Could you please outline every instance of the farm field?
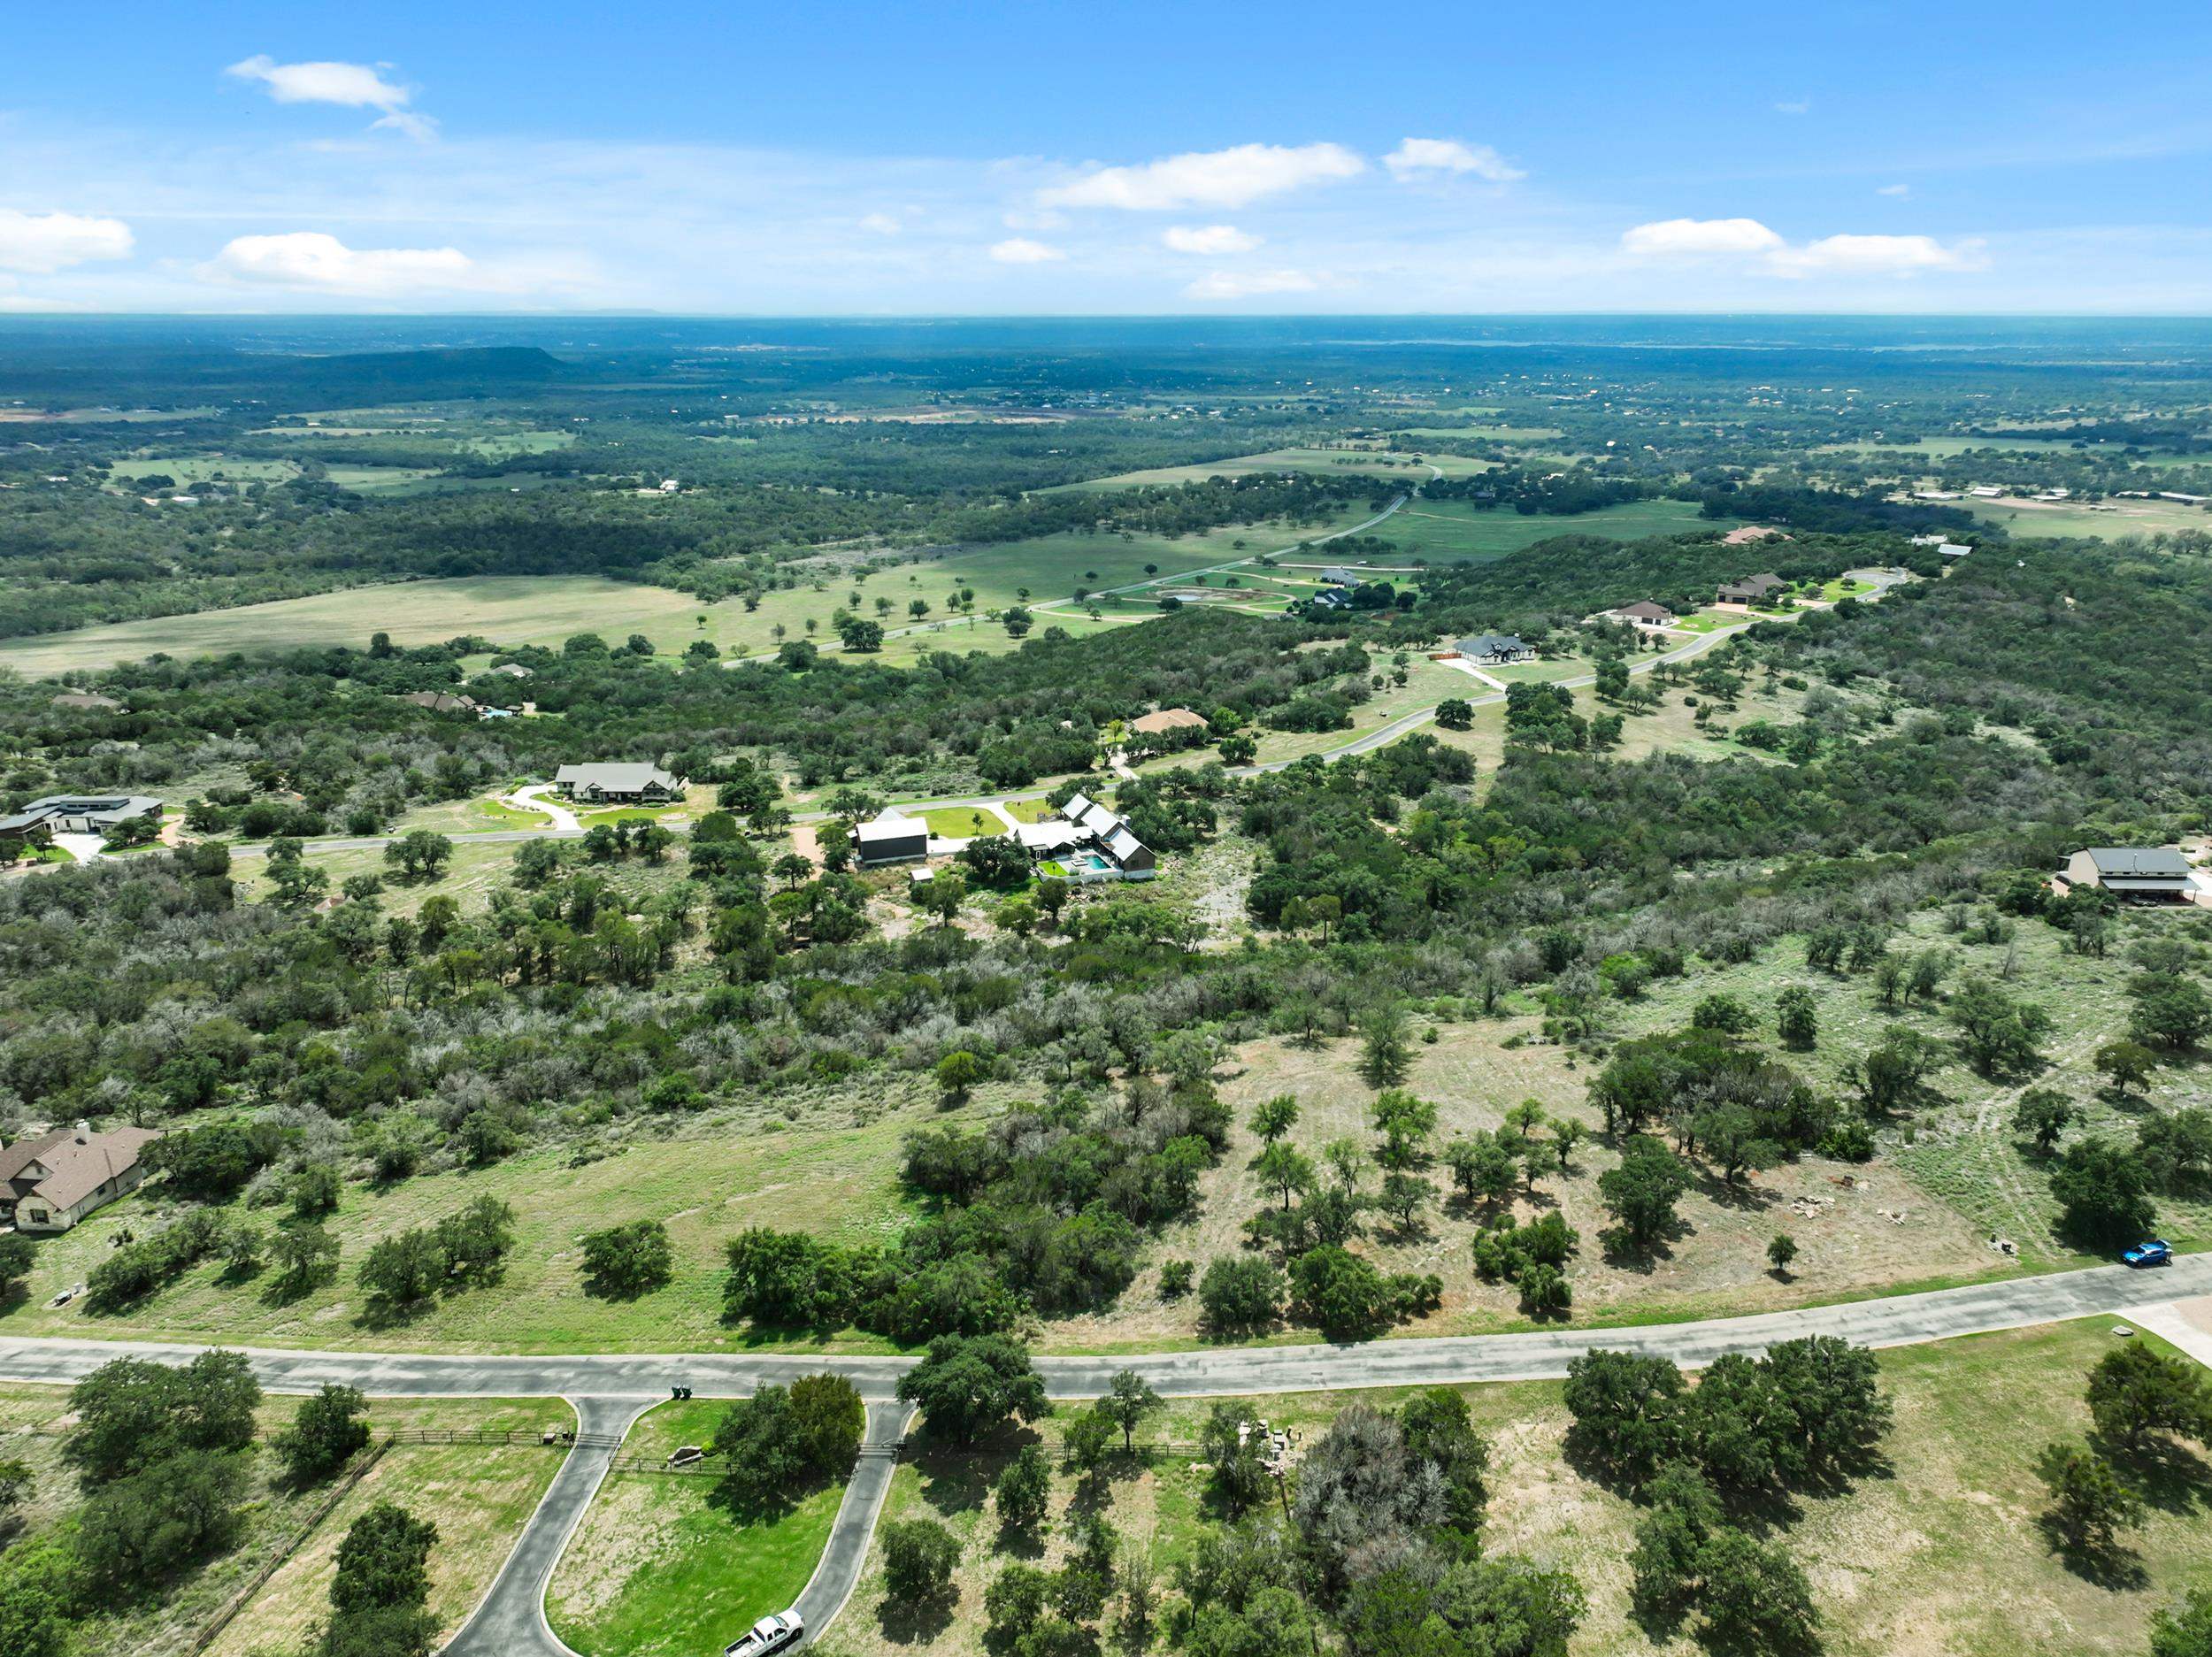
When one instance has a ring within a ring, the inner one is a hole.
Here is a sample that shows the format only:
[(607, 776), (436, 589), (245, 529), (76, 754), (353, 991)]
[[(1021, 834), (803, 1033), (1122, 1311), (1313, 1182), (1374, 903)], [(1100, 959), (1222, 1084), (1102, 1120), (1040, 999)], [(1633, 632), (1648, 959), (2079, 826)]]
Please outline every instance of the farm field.
[[(2077, 1657), (2132, 1657), (2145, 1648), (2149, 1617), (2189, 1588), (2212, 1585), (2212, 1469), (2186, 1455), (2170, 1495), (2132, 1535), (2141, 1578), (2103, 1585), (2072, 1574), (2048, 1548), (2034, 1520), (2047, 1502), (2032, 1463), (2044, 1444), (2085, 1431), (2085, 1374), (2112, 1345), (2111, 1319), (2093, 1319), (1886, 1351), (1878, 1357), (1895, 1415), (1884, 1446), (1890, 1466), (1839, 1493), (1808, 1496), (1779, 1539), (1806, 1571), (1832, 1657), (1889, 1657), (1900, 1652), (2005, 1657), (2029, 1651)], [(1589, 1607), (1571, 1648), (1577, 1657), (1694, 1657), (1703, 1649), (1691, 1638), (1645, 1631), (1628, 1600), (1637, 1507), (1577, 1470), (1562, 1451), (1568, 1418), (1556, 1382), (1464, 1388), (1475, 1424), (1492, 1446), (1485, 1554), (1517, 1553), (1577, 1575)], [(933, 1654), (981, 1657), (984, 1587), (1010, 1558), (1051, 1567), (1065, 1555), (1077, 1480), (1057, 1465), (1041, 1557), (1001, 1550), (987, 1485), (1024, 1438), (1054, 1443), (1062, 1423), (1049, 1419), (964, 1458), (926, 1449), (896, 1473), (884, 1519), (935, 1518), (962, 1541), (957, 1605), (920, 1630), (886, 1610), (879, 1541), (851, 1604), (819, 1646), (826, 1657), (900, 1657), (925, 1636)], [(1210, 1519), (1205, 1476), (1184, 1449), (1110, 1463), (1101, 1508), (1123, 1535), (1148, 1545), (1164, 1579)], [(1247, 1402), (1273, 1425), (1297, 1427), (1308, 1444), (1354, 1399), (1392, 1408), (1403, 1393), (1272, 1396)], [(1209, 1401), (1174, 1400), (1145, 1436), (1188, 1446)]]
[[(562, 1556), (548, 1593), (549, 1622), (566, 1644), (586, 1657), (687, 1657), (720, 1649), (760, 1617), (789, 1607), (814, 1572), (843, 1492), (841, 1484), (812, 1491), (780, 1515), (741, 1522), (713, 1499), (714, 1476), (616, 1470), (604, 1482)], [(706, 1446), (726, 1404), (704, 1400), (664, 1403), (640, 1419), (625, 1443), (623, 1456), (657, 1464), (680, 1446)]]
[(1395, 544), (1401, 558), (1420, 556), (1434, 564), (1497, 559), (1542, 540), (1570, 534), (1601, 535), (1624, 540), (1739, 527), (1741, 520), (1702, 518), (1695, 503), (1669, 500), (1633, 502), (1573, 516), (1524, 515), (1495, 509), (1481, 510), (1463, 502), (1418, 498), (1377, 531)]

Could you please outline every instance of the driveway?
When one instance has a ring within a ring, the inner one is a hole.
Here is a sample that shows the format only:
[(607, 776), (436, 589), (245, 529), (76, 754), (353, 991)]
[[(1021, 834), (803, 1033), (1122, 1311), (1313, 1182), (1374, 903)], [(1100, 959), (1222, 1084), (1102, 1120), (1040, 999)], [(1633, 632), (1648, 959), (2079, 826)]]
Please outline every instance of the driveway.
[(624, 1436), (640, 1415), (661, 1400), (659, 1397), (600, 1397), (574, 1400), (579, 1423), (577, 1445), (566, 1453), (563, 1464), (481, 1603), (445, 1649), (448, 1657), (577, 1657), (553, 1633), (544, 1616), (544, 1599), (555, 1566), (615, 1458)]
[(541, 783), (516, 790), (512, 794), (503, 797), (501, 802), (515, 809), (541, 813), (549, 818), (553, 831), (572, 833), (581, 833), (581, 826), (576, 816), (565, 805), (552, 798), (553, 783)]

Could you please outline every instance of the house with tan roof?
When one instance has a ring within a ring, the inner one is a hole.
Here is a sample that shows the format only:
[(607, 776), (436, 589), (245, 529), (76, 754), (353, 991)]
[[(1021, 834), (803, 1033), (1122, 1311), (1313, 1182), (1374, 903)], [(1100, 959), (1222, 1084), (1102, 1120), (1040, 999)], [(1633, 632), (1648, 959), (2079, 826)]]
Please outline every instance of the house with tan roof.
[(1208, 728), (1208, 721), (1204, 717), (1187, 708), (1162, 709), (1129, 721), (1127, 728), (1132, 733), (1146, 735), (1158, 735), (1179, 730)]
[(138, 1187), (146, 1174), (142, 1153), (161, 1135), (153, 1130), (128, 1126), (96, 1133), (81, 1123), (18, 1141), (0, 1151), (0, 1216), (12, 1216), (19, 1232), (57, 1232), (67, 1231), (92, 1213)]

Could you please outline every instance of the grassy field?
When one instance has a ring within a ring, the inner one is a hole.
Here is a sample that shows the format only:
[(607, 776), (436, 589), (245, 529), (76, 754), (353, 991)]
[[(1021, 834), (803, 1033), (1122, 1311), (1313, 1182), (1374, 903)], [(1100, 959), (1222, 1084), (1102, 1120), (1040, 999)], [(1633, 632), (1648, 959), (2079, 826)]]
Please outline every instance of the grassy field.
[[(346, 1494), (209, 1647), (210, 1657), (261, 1657), (262, 1653), (297, 1651), (311, 1625), (327, 1617), (337, 1547), (353, 1520), (379, 1501), (390, 1501), (436, 1523), (440, 1536), (431, 1555), (429, 1610), (439, 1620), (442, 1640), (457, 1632), (485, 1593), (560, 1465), (561, 1453), (532, 1442), (511, 1445), (394, 1445)], [(442, 1400), (373, 1403), (372, 1415), (380, 1428), (442, 1427), (532, 1432), (573, 1426), (574, 1414), (562, 1400)], [(284, 1400), (281, 1408), (288, 1416), (296, 1403)]]
[(2047, 506), (1997, 504), (1980, 502), (1963, 502), (1981, 521), (2004, 527), (2013, 537), (2088, 537), (2108, 539), (2188, 530), (2212, 532), (2212, 513), (2201, 507), (2174, 502), (2130, 499), (2111, 501), (2094, 506), (2059, 503)]
[(180, 487), (219, 480), (236, 482), (285, 481), (299, 474), (300, 468), (290, 460), (242, 458), (217, 454), (188, 456), (156, 455), (113, 461), (108, 470), (116, 479), (134, 481), (150, 475), (167, 475)]
[(1667, 500), (1635, 502), (1572, 516), (1525, 515), (1494, 509), (1483, 510), (1463, 502), (1418, 499), (1376, 531), (1394, 543), (1402, 557), (1422, 556), (1435, 564), (1496, 559), (1540, 541), (1568, 534), (1603, 535), (1624, 540), (1740, 526), (1740, 520), (1701, 518), (1695, 503)]
[[(276, 1302), (259, 1285), (225, 1282), (219, 1261), (194, 1270), (126, 1316), (97, 1317), (43, 1304), (62, 1287), (81, 1282), (122, 1228), (144, 1235), (165, 1211), (150, 1190), (107, 1208), (69, 1233), (42, 1242), (26, 1296), (0, 1316), (0, 1333), (134, 1338), (159, 1332), (184, 1339), (281, 1346), (513, 1351), (710, 1350), (742, 1344), (745, 1336), (721, 1324), (722, 1248), (730, 1237), (755, 1224), (812, 1231), (849, 1240), (885, 1239), (903, 1223), (894, 1173), (901, 1134), (914, 1122), (937, 1114), (922, 1086), (878, 1082), (862, 1093), (793, 1097), (716, 1113), (680, 1136), (652, 1122), (595, 1131), (580, 1123), (567, 1142), (527, 1151), (484, 1170), (423, 1174), (384, 1191), (350, 1183), (332, 1228), (344, 1244), (338, 1280), (292, 1304)], [(446, 1299), (398, 1326), (369, 1328), (359, 1322), (352, 1270), (375, 1239), (457, 1210), (481, 1193), (509, 1202), (516, 1211), (516, 1241), (499, 1286)], [(634, 1301), (591, 1299), (581, 1289), (578, 1239), (584, 1231), (647, 1216), (667, 1223), (676, 1256), (673, 1282)], [(856, 1349), (880, 1349), (871, 1337), (848, 1340)]]
[[(772, 651), (784, 637), (833, 644), (831, 618), (857, 592), (862, 613), (873, 618), (878, 597), (891, 600), (887, 629), (916, 626), (908, 607), (917, 598), (931, 606), (921, 632), (889, 639), (879, 659), (905, 663), (929, 650), (1010, 650), (1017, 644), (983, 612), (1027, 602), (1070, 599), (1078, 586), (1092, 591), (1148, 580), (1144, 565), (1155, 564), (1162, 579), (1290, 547), (1371, 517), (1363, 504), (1314, 527), (1233, 526), (1174, 539), (1087, 533), (1047, 537), (931, 556), (854, 582), (848, 579), (769, 592), (749, 611), (739, 598), (708, 606), (672, 589), (584, 577), (495, 577), (434, 579), (382, 585), (261, 604), (0, 641), (0, 666), (36, 676), (109, 665), (159, 652), (187, 656), (316, 644), (365, 645), (378, 630), (411, 647), (477, 633), (503, 646), (556, 645), (579, 632), (597, 632), (614, 643), (641, 633), (667, 655), (704, 638), (727, 655)], [(1041, 612), (1039, 623), (1079, 633), (1152, 615), (1150, 598), (1132, 598), (1094, 624), (1076, 604)], [(963, 586), (976, 592), (973, 619), (954, 619), (947, 598)]]
[[(292, 1656), (308, 1624), (326, 1615), (335, 1546), (352, 1518), (374, 1500), (391, 1500), (438, 1523), (441, 1540), (432, 1554), (430, 1607), (449, 1634), (473, 1609), (559, 1463), (558, 1453), (534, 1445), (509, 1446), (392, 1446), (327, 1516), (315, 1517), (330, 1487), (297, 1491), (280, 1479), (265, 1450), (257, 1456), (242, 1543), (170, 1585), (158, 1603), (112, 1606), (77, 1622), (75, 1653), (130, 1652), (136, 1657), (181, 1657), (259, 1569), (280, 1558), (283, 1561), (208, 1649), (219, 1657)], [(60, 1461), (61, 1435), (69, 1422), (66, 1390), (11, 1385), (0, 1388), (0, 1426), (10, 1456), (29, 1463), (37, 1481), (20, 1513), (22, 1538), (34, 1537), (65, 1519), (79, 1500), (76, 1478)], [(370, 1419), (377, 1433), (421, 1427), (532, 1431), (572, 1424), (572, 1412), (559, 1400), (372, 1400)], [(263, 1438), (292, 1420), (298, 1400), (272, 1397), (257, 1413)]]
[(1376, 449), (1297, 448), (1294, 447), (1204, 463), (1139, 470), (1061, 487), (1086, 490), (1112, 490), (1153, 485), (1174, 485), (1217, 477), (1235, 477), (1263, 472), (1302, 472), (1325, 476), (1372, 476), (1416, 483), (1427, 480), (1440, 472), (1448, 477), (1471, 475), (1489, 469), (1491, 463), (1450, 456), (1414, 457), (1409, 454)]
[(702, 607), (688, 596), (668, 589), (619, 583), (592, 577), (490, 577), (427, 580), (363, 587), (309, 597), (0, 641), (0, 664), (34, 676), (106, 665), (159, 652), (189, 656), (312, 644), (365, 646), (372, 633), (383, 630), (402, 646), (437, 642), (477, 632), (509, 646), (527, 643), (555, 645), (576, 632), (597, 631), (617, 641), (637, 631), (675, 650), (703, 633), (694, 622)]
[[(2141, 1577), (2122, 1587), (2100, 1586), (2072, 1574), (2048, 1550), (2034, 1521), (2045, 1500), (2032, 1463), (2045, 1443), (2085, 1430), (2082, 1384), (2088, 1367), (2112, 1345), (2111, 1319), (2095, 1319), (1895, 1350), (1879, 1356), (1896, 1418), (1886, 1445), (1890, 1467), (1845, 1492), (1807, 1497), (1782, 1539), (1809, 1576), (1831, 1656), (2116, 1657), (2143, 1650), (2149, 1615), (2188, 1587), (2212, 1585), (2212, 1470), (2188, 1456), (2172, 1493), (2134, 1537)], [(1692, 1657), (1701, 1649), (1688, 1638), (1648, 1638), (1627, 1601), (1636, 1507), (1573, 1470), (1561, 1452), (1567, 1420), (1555, 1382), (1466, 1388), (1472, 1415), (1494, 1448), (1486, 1553), (1516, 1553), (1577, 1575), (1590, 1609), (1571, 1647), (1576, 1657)], [(984, 1586), (1010, 1557), (1050, 1565), (1064, 1555), (1075, 1481), (1058, 1469), (1041, 1558), (1004, 1551), (987, 1490), (1018, 1439), (969, 1458), (926, 1453), (897, 1471), (885, 1518), (936, 1518), (963, 1541), (956, 1607), (920, 1630), (885, 1608), (879, 1546), (873, 1550), (853, 1603), (820, 1645), (826, 1657), (897, 1657), (926, 1644), (933, 1657), (980, 1657)], [(1119, 1465), (1107, 1485), (1106, 1515), (1125, 1535), (1149, 1545), (1164, 1578), (1207, 1519), (1205, 1477), (1182, 1452)], [(1299, 1427), (1309, 1444), (1348, 1398), (1308, 1394), (1249, 1401), (1271, 1423)], [(1176, 1401), (1149, 1435), (1188, 1443), (1208, 1401)], [(1403, 1394), (1379, 1392), (1362, 1398), (1389, 1408)], [(1048, 1443), (1059, 1423), (1039, 1423)]]
[[(452, 896), (466, 911), (482, 908), (494, 890), (506, 884), (519, 842), (457, 841), (442, 879), (413, 884), (388, 883), (379, 900), (386, 915), (414, 916), (433, 895)], [(324, 850), (310, 840), (304, 848), (314, 866), (328, 875), (330, 891), (336, 892), (349, 878), (361, 873), (389, 878), (392, 871), (380, 847)], [(248, 901), (261, 901), (270, 892), (266, 855), (234, 856), (231, 871), (242, 896)], [(403, 830), (419, 825), (411, 822), (401, 825)]]
[[(616, 1471), (603, 1486), (557, 1567), (548, 1596), (549, 1621), (565, 1643), (588, 1657), (687, 1657), (718, 1650), (763, 1615), (791, 1606), (816, 1568), (843, 1492), (839, 1484), (811, 1492), (780, 1516), (741, 1523), (711, 1500), (712, 1477)], [(706, 1445), (726, 1405), (702, 1401), (664, 1404), (641, 1419), (625, 1445), (625, 1454), (657, 1462), (680, 1445)]]

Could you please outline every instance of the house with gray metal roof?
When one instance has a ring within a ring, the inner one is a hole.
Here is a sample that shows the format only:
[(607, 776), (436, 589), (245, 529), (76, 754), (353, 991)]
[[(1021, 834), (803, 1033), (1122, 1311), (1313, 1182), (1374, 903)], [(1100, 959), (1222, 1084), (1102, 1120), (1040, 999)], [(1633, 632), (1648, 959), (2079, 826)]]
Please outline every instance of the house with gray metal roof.
[(2069, 889), (2084, 886), (2103, 890), (2125, 901), (2142, 903), (2184, 903), (2196, 901), (2192, 867), (2178, 851), (2170, 848), (2087, 848), (2072, 855), (2056, 883)]
[(644, 763), (598, 763), (565, 765), (558, 769), (554, 780), (556, 788), (569, 799), (588, 802), (641, 803), (663, 802), (681, 797), (686, 783), (656, 766)]
[(130, 795), (56, 795), (35, 801), (19, 811), (0, 818), (0, 835), (20, 836), (42, 831), (50, 833), (108, 833), (127, 822), (149, 817), (158, 818), (164, 805), (158, 798)]
[(1535, 651), (1517, 635), (1486, 633), (1459, 640), (1454, 648), (1458, 658), (1480, 664), (1502, 664), (1526, 661), (1535, 656)]

